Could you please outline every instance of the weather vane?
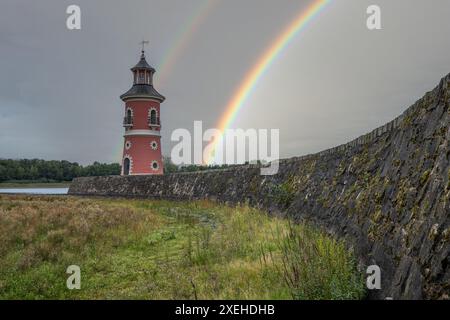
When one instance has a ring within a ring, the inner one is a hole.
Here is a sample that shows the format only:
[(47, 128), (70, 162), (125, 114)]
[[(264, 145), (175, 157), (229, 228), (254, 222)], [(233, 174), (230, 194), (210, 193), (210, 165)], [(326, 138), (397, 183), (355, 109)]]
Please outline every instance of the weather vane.
[(144, 41), (140, 42), (140, 43), (142, 46), (142, 52), (146, 51), (145, 50), (145, 45), (148, 45), (149, 43), (149, 41), (142, 40)]

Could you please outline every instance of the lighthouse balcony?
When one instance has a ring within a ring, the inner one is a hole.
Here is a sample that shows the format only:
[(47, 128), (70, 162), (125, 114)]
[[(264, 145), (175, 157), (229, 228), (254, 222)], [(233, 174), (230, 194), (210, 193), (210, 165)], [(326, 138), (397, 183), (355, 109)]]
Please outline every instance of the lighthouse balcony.
[(133, 127), (133, 117), (125, 117), (123, 121), (123, 125), (126, 129), (127, 128)]

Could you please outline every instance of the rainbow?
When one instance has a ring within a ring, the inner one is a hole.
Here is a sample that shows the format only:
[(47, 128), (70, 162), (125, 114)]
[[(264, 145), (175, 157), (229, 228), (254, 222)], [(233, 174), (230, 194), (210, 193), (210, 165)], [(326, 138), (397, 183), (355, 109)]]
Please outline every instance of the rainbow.
[[(195, 8), (185, 21), (180, 26), (176, 35), (173, 40), (164, 52), (162, 60), (156, 65), (157, 75), (155, 79), (158, 87), (163, 87), (165, 82), (172, 72), (175, 66), (182, 54), (187, 49), (189, 44), (194, 37), (199, 28), (210, 14), (217, 6), (220, 0), (203, 0), (199, 6)], [(123, 140), (116, 147), (114, 153), (114, 159), (118, 159), (121, 163), (123, 148)]]
[(207, 155), (206, 160), (205, 158), (203, 163), (210, 164), (214, 157), (215, 150), (219, 145), (225, 131), (234, 121), (238, 113), (257, 85), (258, 82), (280, 54), (292, 41), (296, 35), (306, 28), (310, 21), (322, 11), (331, 0), (314, 0), (311, 4), (296, 17), (268, 48), (253, 67), (247, 74), (235, 93), (229, 102), (216, 127), (220, 132), (222, 137), (216, 138), (213, 142), (212, 152)]
[(169, 47), (168, 47), (163, 55), (163, 59), (157, 66), (158, 75), (156, 78), (159, 86), (163, 86), (166, 80), (172, 73), (173, 69), (183, 52), (186, 51), (189, 44), (200, 27), (218, 3), (218, 0), (204, 0), (192, 13), (183, 24), (181, 24), (174, 41), (172, 41)]

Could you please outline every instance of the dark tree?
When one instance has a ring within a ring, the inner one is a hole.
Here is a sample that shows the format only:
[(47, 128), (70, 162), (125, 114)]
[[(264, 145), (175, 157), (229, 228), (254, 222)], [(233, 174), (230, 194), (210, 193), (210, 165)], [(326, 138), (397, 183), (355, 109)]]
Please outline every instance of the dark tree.
[(42, 182), (51, 182), (70, 181), (74, 178), (82, 176), (92, 176), (119, 175), (121, 170), (120, 165), (116, 163), (112, 164), (104, 164), (96, 162), (94, 164), (83, 167), (77, 163), (73, 163), (68, 161), (49, 161), (37, 159), (21, 159), (17, 160), (9, 159), (0, 159), (0, 182), (7, 181), (19, 181)]

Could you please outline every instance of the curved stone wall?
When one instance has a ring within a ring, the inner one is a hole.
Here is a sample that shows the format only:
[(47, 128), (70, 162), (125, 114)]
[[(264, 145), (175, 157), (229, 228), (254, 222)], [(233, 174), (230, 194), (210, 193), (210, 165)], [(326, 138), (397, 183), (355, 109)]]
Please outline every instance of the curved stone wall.
[(450, 133), (449, 125), (450, 75), (441, 80), (439, 85), (394, 120), (383, 126), (346, 144), (314, 154), (280, 161), (279, 174), (272, 176), (261, 176), (259, 166), (241, 166), (224, 170), (176, 174), (162, 176), (96, 177), (74, 179), (68, 193), (76, 195), (117, 196), (174, 199), (194, 199), (207, 198), (230, 203), (245, 203), (288, 215), (298, 220), (307, 220), (346, 240), (360, 259), (361, 268), (373, 264), (380, 265), (382, 272), (382, 289), (369, 292), (371, 298), (417, 299), (422, 298), (449, 298), (450, 286), (449, 258), (450, 248), (450, 210), (449, 206), (450, 188), (450, 153), (449, 149)]

